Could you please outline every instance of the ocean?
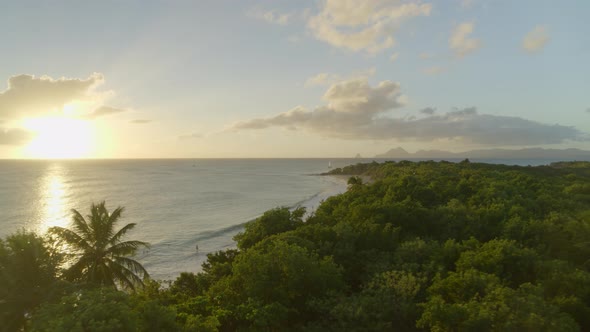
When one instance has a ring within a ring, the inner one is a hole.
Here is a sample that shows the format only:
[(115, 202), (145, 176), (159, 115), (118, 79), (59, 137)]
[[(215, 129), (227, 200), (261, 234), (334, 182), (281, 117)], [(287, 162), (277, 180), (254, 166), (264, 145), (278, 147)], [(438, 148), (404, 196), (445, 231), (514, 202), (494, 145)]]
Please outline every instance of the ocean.
[[(137, 223), (136, 228), (129, 233), (127, 238), (149, 242), (152, 247), (138, 252), (136, 259), (141, 262), (155, 280), (174, 280), (182, 271), (197, 272), (208, 253), (234, 247), (233, 236), (242, 230), (245, 223), (256, 218), (269, 209), (282, 206), (289, 207), (304, 206), (311, 213), (325, 198), (346, 191), (346, 180), (340, 177), (316, 176), (332, 167), (341, 167), (359, 162), (369, 162), (373, 159), (156, 159), (152, 160), (0, 160), (0, 238), (22, 229), (43, 233), (51, 226), (68, 227), (71, 217), (71, 209), (76, 209), (86, 216), (92, 202), (105, 201), (109, 211), (121, 205), (125, 208), (120, 224)], [(507, 161), (511, 164), (538, 165), (551, 161)], [(487, 160), (487, 162), (506, 162)]]

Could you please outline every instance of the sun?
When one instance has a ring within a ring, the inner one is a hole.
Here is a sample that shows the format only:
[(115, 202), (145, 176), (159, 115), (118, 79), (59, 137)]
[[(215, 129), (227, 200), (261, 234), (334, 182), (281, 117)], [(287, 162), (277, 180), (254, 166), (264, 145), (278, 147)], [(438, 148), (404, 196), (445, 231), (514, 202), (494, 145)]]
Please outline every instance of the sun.
[(47, 117), (30, 119), (24, 122), (24, 127), (31, 131), (35, 134), (35, 138), (25, 147), (24, 153), (27, 158), (50, 159), (70, 159), (91, 157), (94, 149), (94, 126), (88, 121), (78, 119), (63, 117)]

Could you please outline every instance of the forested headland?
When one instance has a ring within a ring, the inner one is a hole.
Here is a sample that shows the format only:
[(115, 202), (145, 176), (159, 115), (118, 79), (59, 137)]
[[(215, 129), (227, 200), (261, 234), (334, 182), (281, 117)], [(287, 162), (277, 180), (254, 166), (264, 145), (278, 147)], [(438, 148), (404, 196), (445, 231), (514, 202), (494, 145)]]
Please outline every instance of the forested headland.
[[(0, 241), (0, 330), (55, 331), (590, 331), (590, 162), (563, 162), (547, 166), (527, 167), (472, 163), (466, 160), (460, 163), (440, 162), (395, 162), (358, 164), (334, 170), (329, 174), (350, 176), (348, 191), (323, 202), (312, 214), (306, 217), (304, 209), (275, 208), (248, 224), (236, 238), (236, 248), (209, 254), (201, 273), (181, 273), (177, 279), (169, 283), (135, 279), (121, 269), (109, 278), (105, 268), (97, 275), (92, 268), (68, 264), (68, 253), (56, 238), (57, 230), (49, 237), (21, 231)], [(135, 246), (120, 250), (121, 258), (143, 244), (133, 240)], [(71, 244), (82, 243), (71, 237)]]

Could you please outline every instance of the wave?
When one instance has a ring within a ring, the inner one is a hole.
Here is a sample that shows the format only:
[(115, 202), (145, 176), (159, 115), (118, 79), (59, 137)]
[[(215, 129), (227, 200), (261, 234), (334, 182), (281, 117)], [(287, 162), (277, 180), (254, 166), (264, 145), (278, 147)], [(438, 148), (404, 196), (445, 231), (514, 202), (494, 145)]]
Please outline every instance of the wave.
[[(335, 194), (338, 194), (342, 191), (340, 189), (343, 182), (337, 181), (332, 183), (331, 188), (327, 188), (305, 198), (293, 204), (283, 206), (293, 210), (300, 207), (305, 207), (308, 216), (311, 212), (309, 208), (313, 209), (315, 204), (319, 205), (324, 200)], [(183, 241), (182, 244), (185, 245), (221, 237), (228, 234), (236, 233), (244, 228), (247, 223), (254, 221), (262, 216), (264, 214), (262, 213), (244, 222), (232, 225), (216, 230), (206, 231), (189, 240)]]
[(224, 228), (218, 230), (206, 231), (193, 238), (189, 240), (184, 241), (185, 244), (194, 243), (199, 240), (202, 241), (220, 237), (229, 233), (233, 233), (243, 229), (245, 225), (249, 222), (257, 219), (257, 217), (248, 221), (237, 224), (231, 225)]

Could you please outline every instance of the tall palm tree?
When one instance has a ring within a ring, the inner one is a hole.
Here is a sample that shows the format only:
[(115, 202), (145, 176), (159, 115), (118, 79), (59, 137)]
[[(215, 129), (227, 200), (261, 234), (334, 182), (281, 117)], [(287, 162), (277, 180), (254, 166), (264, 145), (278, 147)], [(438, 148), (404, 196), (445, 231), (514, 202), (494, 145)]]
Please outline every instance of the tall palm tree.
[(128, 224), (115, 232), (114, 227), (123, 213), (123, 208), (119, 207), (110, 213), (106, 208), (104, 201), (99, 204), (92, 204), (89, 215), (85, 219), (79, 211), (73, 209), (72, 230), (60, 227), (53, 227), (49, 231), (63, 241), (71, 248), (74, 259), (73, 264), (65, 271), (65, 277), (70, 280), (86, 282), (103, 286), (112, 286), (116, 288), (118, 285), (133, 290), (138, 286), (143, 286), (143, 278), (148, 277), (148, 273), (140, 263), (128, 257), (132, 255), (141, 247), (149, 247), (147, 243), (139, 241), (121, 241), (124, 235), (136, 226), (135, 222)]

